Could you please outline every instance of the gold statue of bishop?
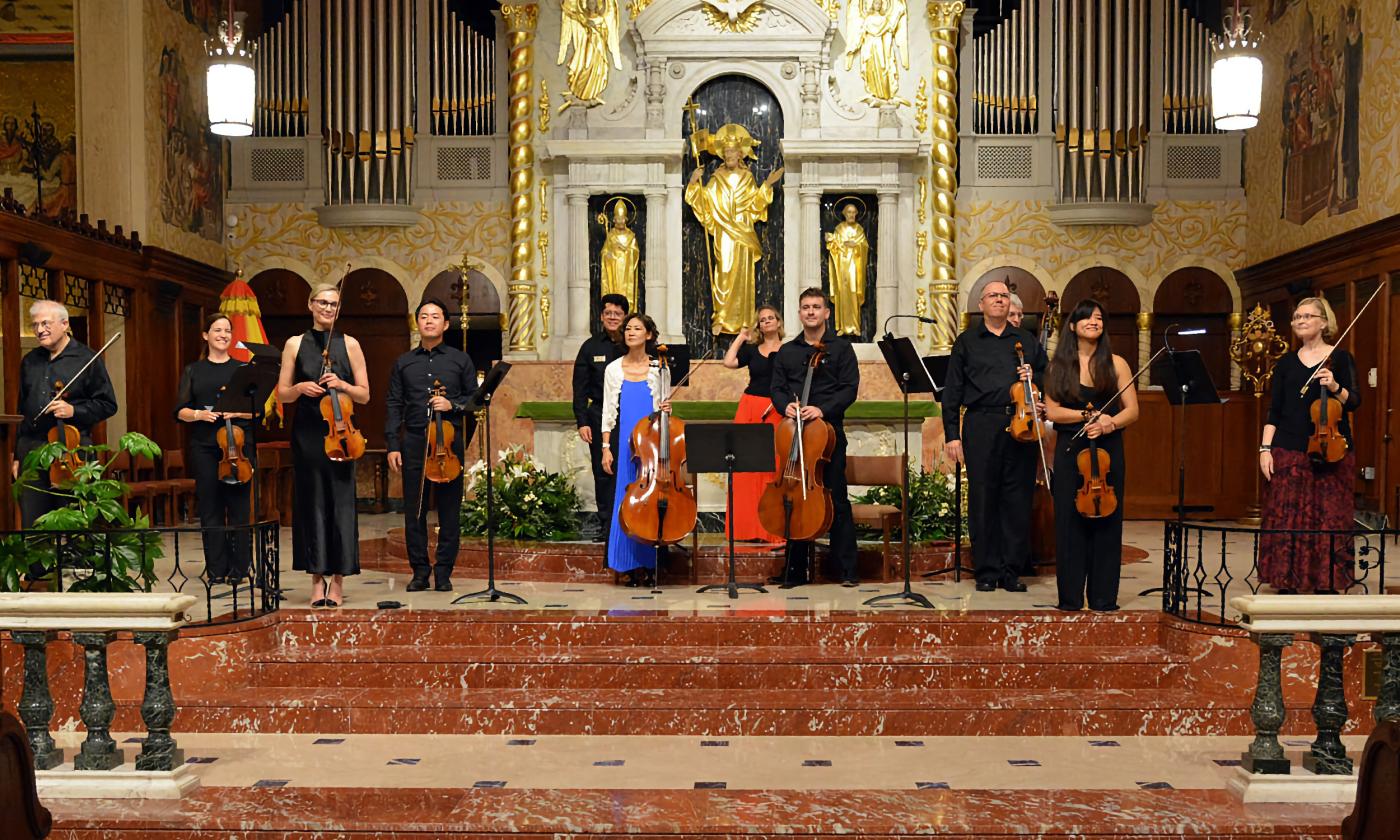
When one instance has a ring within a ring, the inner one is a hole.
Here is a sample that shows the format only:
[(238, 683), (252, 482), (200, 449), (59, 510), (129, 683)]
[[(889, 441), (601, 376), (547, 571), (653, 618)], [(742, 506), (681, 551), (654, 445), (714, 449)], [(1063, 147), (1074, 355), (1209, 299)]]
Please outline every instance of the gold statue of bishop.
[[(612, 200), (612, 219), (600, 256), (601, 279), (600, 290), (602, 295), (619, 294), (626, 298), (631, 309), (638, 309), (637, 284), (637, 271), (640, 260), (640, 252), (635, 233), (628, 226), (628, 208), (625, 199), (617, 198)], [(596, 220), (601, 225), (608, 226), (609, 221), (606, 213), (599, 213)]]
[(828, 254), (828, 281), (835, 309), (834, 318), (837, 335), (859, 336), (861, 332), (861, 311), (866, 295), (866, 273), (869, 244), (864, 228), (857, 222), (858, 209), (854, 203), (846, 203), (842, 209), (843, 220), (825, 237)]
[(861, 62), (861, 74), (868, 94), (863, 100), (867, 102), (910, 104), (899, 96), (899, 67), (909, 68), (908, 19), (906, 0), (849, 0), (845, 33), (846, 47), (845, 69), (850, 70), (858, 57)]
[(572, 100), (567, 97), (559, 109), (563, 111), (572, 104), (590, 106), (602, 103), (601, 96), (607, 86), (609, 78), (609, 57), (617, 70), (623, 69), (619, 46), (619, 12), (617, 0), (563, 0), (559, 51), (556, 64), (563, 65), (572, 45), (573, 52), (568, 61), (567, 83)]
[(684, 194), (684, 200), (690, 206), (708, 235), (711, 252), (712, 335), (736, 335), (755, 311), (755, 266), (762, 256), (754, 223), (767, 221), (767, 212), (774, 199), (773, 185), (782, 177), (783, 167), (777, 169), (759, 185), (745, 162), (745, 157), (756, 158), (752, 150), (758, 143), (743, 126), (730, 123), (713, 132), (698, 130), (691, 134), (692, 150), (696, 155), (705, 152), (722, 158), (724, 162), (703, 185), (703, 167), (696, 166)]

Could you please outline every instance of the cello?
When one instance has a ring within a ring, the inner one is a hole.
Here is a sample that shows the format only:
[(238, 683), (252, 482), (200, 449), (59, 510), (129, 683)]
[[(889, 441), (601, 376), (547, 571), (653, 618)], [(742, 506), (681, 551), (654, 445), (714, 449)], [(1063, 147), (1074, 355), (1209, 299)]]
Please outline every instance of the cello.
[[(824, 471), (834, 452), (836, 438), (834, 429), (827, 420), (804, 421), (799, 410), (797, 418), (785, 418), (775, 431), (775, 447), (778, 457), (784, 460), (782, 469), (761, 495), (758, 507), (759, 523), (772, 534), (782, 533), (786, 542), (813, 540), (830, 529), (834, 513), (830, 492), (824, 485)], [(825, 347), (819, 342), (811, 345), (814, 351), (809, 359), (799, 406), (808, 405), (813, 375), (825, 355)]]
[[(244, 454), (245, 435), (243, 429), (234, 425), (231, 414), (225, 413), (222, 418), (223, 425), (216, 432), (216, 442), (221, 451), (221, 458), (218, 465), (218, 478), (220, 482), (231, 485), (245, 484), (251, 479), (253, 470), (251, 462)], [(225, 388), (221, 386), (220, 393)]]
[[(698, 510), (695, 492), (685, 481), (686, 450), (684, 421), (672, 417), (669, 410), (654, 412), (641, 420), (632, 430), (630, 441), (631, 451), (638, 464), (637, 478), (625, 488), (618, 516), (623, 531), (632, 539), (655, 546), (659, 551), (663, 546), (678, 543), (695, 528)], [(664, 345), (657, 345), (658, 361), (662, 372), (668, 371), (668, 348)], [(679, 384), (670, 390), (673, 395)], [(670, 395), (662, 402), (669, 403)]]
[[(353, 402), (349, 396), (331, 387), (321, 399), (319, 405), (322, 418), (327, 424), (327, 432), (324, 438), (324, 451), (329, 460), (337, 462), (353, 461), (363, 456), (367, 445), (362, 434), (353, 423)], [(333, 372), (330, 354), (339, 307), (327, 332), (326, 342), (321, 354), (322, 366), (319, 381)], [(336, 286), (338, 299), (347, 272)]]

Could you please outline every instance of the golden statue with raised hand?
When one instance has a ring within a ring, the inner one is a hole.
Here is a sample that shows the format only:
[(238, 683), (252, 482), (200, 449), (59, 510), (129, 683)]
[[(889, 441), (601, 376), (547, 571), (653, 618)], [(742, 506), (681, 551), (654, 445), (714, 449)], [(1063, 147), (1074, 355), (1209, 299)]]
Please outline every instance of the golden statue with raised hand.
[(865, 301), (866, 279), (869, 245), (864, 228), (857, 222), (858, 208), (854, 203), (846, 203), (841, 210), (843, 219), (825, 238), (828, 255), (828, 282), (834, 305), (835, 328), (838, 335), (858, 337), (861, 333), (861, 309)]
[(743, 126), (730, 123), (713, 132), (698, 130), (691, 134), (692, 151), (697, 155), (704, 151), (725, 161), (703, 185), (703, 167), (695, 168), (683, 197), (709, 236), (712, 303), (711, 334), (737, 334), (755, 309), (755, 266), (762, 254), (754, 224), (767, 221), (767, 212), (774, 199), (773, 185), (782, 177), (783, 168), (779, 168), (759, 184), (745, 162), (745, 158), (756, 158), (752, 150), (758, 143)]
[[(602, 295), (619, 294), (624, 296), (632, 309), (638, 309), (637, 288), (637, 270), (640, 259), (640, 252), (635, 233), (629, 228), (628, 201), (619, 197), (612, 200), (612, 219), (600, 256), (601, 277), (600, 290)], [(597, 214), (596, 221), (607, 227), (609, 223), (607, 212)]]
[(861, 74), (868, 94), (862, 101), (879, 103), (910, 104), (899, 96), (899, 67), (909, 68), (908, 19), (906, 0), (849, 0), (845, 33), (846, 45), (846, 69), (850, 70), (858, 57), (862, 63)]
[(571, 45), (574, 51), (568, 61), (567, 81), (570, 95), (559, 108), (561, 112), (574, 103), (589, 106), (602, 103), (601, 96), (609, 81), (609, 58), (616, 69), (623, 70), (619, 44), (619, 13), (617, 0), (563, 0), (561, 19), (560, 46), (556, 64), (563, 65)]

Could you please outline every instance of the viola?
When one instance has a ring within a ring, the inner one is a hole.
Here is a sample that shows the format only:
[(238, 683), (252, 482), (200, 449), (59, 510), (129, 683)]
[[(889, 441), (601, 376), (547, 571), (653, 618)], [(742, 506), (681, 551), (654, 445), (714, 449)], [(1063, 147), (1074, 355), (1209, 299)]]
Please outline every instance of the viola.
[[(1089, 438), (1088, 445), (1077, 454), (1076, 463), (1081, 482), (1075, 497), (1076, 510), (1084, 517), (1092, 519), (1106, 518), (1116, 511), (1118, 504), (1116, 492), (1107, 479), (1111, 468), (1111, 458), (1107, 450), (1099, 447), (1096, 438)], [(1083, 412), (1087, 422), (1094, 410), (1091, 402)]]
[(243, 429), (234, 424), (229, 414), (223, 414), (223, 424), (216, 432), (216, 442), (221, 451), (221, 458), (218, 467), (218, 478), (220, 482), (231, 485), (245, 484), (252, 478), (253, 470), (251, 462), (244, 454), (245, 435)]
[(430, 392), (429, 419), (429, 433), (427, 437), (424, 464), (424, 476), (426, 480), (436, 483), (447, 483), (456, 479), (462, 474), (462, 465), (453, 448), (456, 434), (455, 426), (444, 418), (443, 412), (431, 407), (431, 397), (445, 396), (446, 388), (436, 379), (433, 388)]
[[(76, 450), (81, 444), (81, 435), (78, 429), (55, 415), (56, 425), (46, 434), (49, 443), (60, 443), (66, 452), (49, 466), (49, 478), (51, 486), (58, 486), (75, 481), (76, 471), (81, 465), (82, 461)], [(57, 401), (64, 388), (62, 381), (54, 381), (54, 395), (51, 401)]]
[[(638, 422), (631, 432), (630, 443), (632, 455), (638, 466), (637, 478), (625, 488), (618, 516), (620, 524), (626, 534), (637, 541), (658, 546), (678, 543), (694, 529), (699, 509), (694, 491), (687, 483), (685, 472), (686, 460), (685, 423), (666, 410), (654, 412)], [(658, 361), (662, 371), (668, 370), (667, 347), (658, 344)]]
[[(1343, 417), (1344, 409), (1342, 403), (1323, 389), (1321, 395), (1310, 405), (1310, 415), (1313, 425), (1313, 430), (1308, 439), (1308, 457), (1314, 465), (1322, 465), (1339, 462), (1344, 458), (1348, 449), (1347, 441), (1340, 431), (1339, 425)], [(1330, 368), (1330, 357), (1322, 363), (1321, 367)]]
[[(775, 447), (778, 457), (784, 460), (783, 467), (761, 495), (758, 508), (759, 523), (771, 533), (782, 534), (786, 540), (811, 541), (830, 529), (834, 514), (830, 491), (824, 485), (825, 466), (833, 456), (836, 439), (834, 428), (825, 420), (803, 421), (799, 412), (797, 418), (785, 418), (775, 431)], [(809, 361), (799, 405), (804, 407), (808, 404), (813, 375), (825, 355), (824, 345), (816, 343)]]

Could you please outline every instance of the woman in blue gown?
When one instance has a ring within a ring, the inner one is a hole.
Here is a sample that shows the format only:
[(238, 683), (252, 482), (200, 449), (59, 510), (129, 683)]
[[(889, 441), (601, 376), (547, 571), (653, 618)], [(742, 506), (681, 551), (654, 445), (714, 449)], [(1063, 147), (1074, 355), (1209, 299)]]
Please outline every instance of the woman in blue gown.
[[(633, 313), (625, 317), (621, 329), (626, 353), (609, 364), (604, 373), (604, 402), (601, 428), (603, 440), (603, 469), (617, 477), (612, 509), (612, 521), (606, 553), (608, 567), (624, 575), (627, 586), (652, 586), (655, 581), (656, 551), (652, 545), (636, 541), (624, 533), (618, 521), (619, 508), (628, 484), (636, 479), (638, 469), (631, 450), (632, 431), (637, 424), (655, 411), (668, 410), (669, 374), (654, 361), (657, 333), (653, 319), (641, 313)], [(613, 458), (608, 444), (617, 435), (617, 459)]]

